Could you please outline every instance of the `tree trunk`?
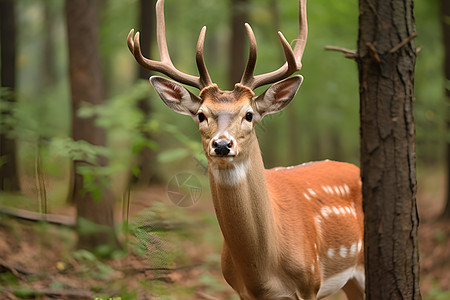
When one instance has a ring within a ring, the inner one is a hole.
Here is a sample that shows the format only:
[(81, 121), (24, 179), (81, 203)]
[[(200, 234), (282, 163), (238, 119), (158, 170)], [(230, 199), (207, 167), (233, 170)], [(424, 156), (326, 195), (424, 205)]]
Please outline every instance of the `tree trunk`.
[(228, 82), (230, 89), (234, 89), (234, 84), (240, 82), (244, 69), (245, 45), (246, 41), (246, 37), (244, 24), (248, 21), (247, 11), (248, 7), (248, 0), (231, 0), (231, 24), (232, 30), (231, 35), (230, 48), (229, 50), (230, 58), (228, 80)]
[[(83, 102), (95, 105), (101, 104), (103, 100), (102, 82), (98, 44), (98, 22), (99, 0), (66, 0), (66, 16), (68, 32), (69, 52), (69, 65), (72, 105), (72, 134), (75, 141), (83, 140), (95, 145), (104, 146), (106, 138), (105, 129), (95, 126), (95, 117), (89, 118), (81, 118), (77, 116), (77, 112)], [(114, 198), (109, 188), (101, 184), (103, 178), (97, 177), (92, 181), (100, 191), (100, 196), (87, 189), (85, 179), (79, 172), (81, 166), (92, 166), (90, 162), (79, 160), (74, 162), (74, 181), (73, 196), (77, 209), (77, 221), (79, 237), (78, 246), (82, 248), (92, 249), (101, 245), (119, 246), (114, 230)], [(99, 157), (99, 167), (104, 167), (107, 163), (106, 158)], [(90, 228), (85, 228), (83, 224), (91, 224)]]
[[(145, 57), (152, 57), (150, 52), (152, 43), (155, 35), (155, 10), (156, 0), (140, 0), (140, 30), (141, 46), (142, 52)], [(135, 180), (137, 181), (138, 185), (145, 186), (149, 185), (153, 175), (153, 166), (155, 162), (156, 155), (155, 151), (146, 146), (139, 154), (138, 162), (139, 174)], [(139, 109), (145, 114), (145, 121), (149, 118), (152, 111), (148, 96), (147, 98), (141, 99), (138, 103)], [(151, 74), (149, 70), (139, 66), (138, 71), (138, 79), (148, 80)], [(146, 139), (152, 139), (153, 137), (147, 132), (142, 132)]]
[[(1, 73), (1, 87), (9, 89), (11, 94), (1, 100), (11, 103), (15, 103), (15, 97), (14, 93), (15, 87), (15, 51), (16, 53), (15, 40), (16, 35), (15, 28), (15, 9), (14, 0), (0, 0), (0, 17)], [(16, 141), (7, 135), (11, 128), (4, 128), (0, 132), (0, 190), (5, 191), (20, 191), (16, 158)], [(2, 119), (11, 114), (10, 108), (2, 109)], [(5, 95), (2, 91), (2, 97)]]
[(43, 3), (44, 9), (44, 30), (43, 34), (44, 36), (43, 47), (42, 68), (41, 73), (42, 71), (43, 88), (51, 88), (57, 81), (57, 69), (55, 63), (54, 39), (56, 26), (56, 14), (55, 10), (52, 5), (52, 3), (45, 2)]
[(412, 41), (415, 35), (415, 28), (413, 12), (413, 0), (381, 0), (377, 1), (359, 1), (359, 21), (358, 62), (360, 86), (361, 133), (361, 172), (363, 183), (363, 190), (365, 222), (366, 299), (421, 299), (419, 287), (419, 260), (417, 232), (419, 222), (416, 204), (416, 161), (414, 141), (415, 131), (413, 118), (415, 47)]
[[(445, 82), (450, 82), (450, 17), (450, 2), (446, 0), (441, 0), (441, 20), (443, 36), (444, 54), (444, 66)], [(444, 219), (450, 219), (450, 141), (448, 138), (446, 141), (447, 163), (447, 192), (446, 204), (443, 212), (441, 216)], [(447, 105), (444, 109), (448, 109), (450, 102), (450, 87), (447, 83), (445, 86), (445, 94)], [(447, 112), (447, 121), (446, 119), (447, 132), (450, 132), (450, 118)]]

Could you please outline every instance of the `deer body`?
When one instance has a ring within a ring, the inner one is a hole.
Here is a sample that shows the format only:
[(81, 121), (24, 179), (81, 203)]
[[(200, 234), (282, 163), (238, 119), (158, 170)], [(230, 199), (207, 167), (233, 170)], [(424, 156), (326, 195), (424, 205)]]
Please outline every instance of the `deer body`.
[[(310, 163), (294, 167), (265, 170), (254, 128), (265, 115), (279, 112), (294, 98), (303, 80), (299, 75), (289, 77), (300, 68), (307, 35), (306, 0), (299, 0), (299, 33), (294, 50), (280, 32), (279, 36), (286, 56), (286, 63), (278, 69), (270, 73), (254, 76), (256, 57), (256, 42), (251, 26), (245, 24), (250, 43), (249, 59), (241, 81), (232, 91), (222, 91), (212, 82), (205, 65), (203, 54), (205, 27), (201, 31), (197, 45), (196, 60), (200, 76), (196, 77), (177, 70), (171, 61), (166, 42), (163, 7), (165, 0), (158, 0), (156, 5), (157, 17), (157, 37), (161, 61), (153, 61), (142, 56), (139, 44), (139, 34), (131, 30), (128, 36), (128, 47), (139, 63), (146, 68), (165, 74), (179, 82), (156, 76), (151, 77), (150, 81), (165, 104), (175, 112), (190, 116), (198, 123), (205, 155), (207, 159), (210, 184), (215, 210), (224, 239), (222, 255), (222, 270), (224, 277), (243, 300), (302, 299), (318, 299), (330, 295), (343, 288), (349, 299), (363, 299), (364, 281), (363, 224), (361, 184), (358, 168), (350, 164), (327, 161)], [(273, 83), (263, 94), (255, 97), (254, 88)], [(190, 85), (200, 89), (199, 96), (194, 95), (179, 83)]]
[(216, 179), (210, 170), (210, 183), (215, 209), (224, 238), (222, 257), (222, 268), (225, 279), (238, 292), (242, 299), (316, 299), (333, 294), (343, 287), (349, 280), (357, 281), (355, 285), (349, 285), (346, 289), (362, 295), (364, 284), (364, 267), (362, 247), (363, 222), (358, 168), (349, 164), (326, 161), (312, 163), (289, 168), (279, 168), (268, 170), (262, 169), (262, 161), (256, 162), (257, 154), (249, 164), (247, 176), (240, 182), (233, 185)]

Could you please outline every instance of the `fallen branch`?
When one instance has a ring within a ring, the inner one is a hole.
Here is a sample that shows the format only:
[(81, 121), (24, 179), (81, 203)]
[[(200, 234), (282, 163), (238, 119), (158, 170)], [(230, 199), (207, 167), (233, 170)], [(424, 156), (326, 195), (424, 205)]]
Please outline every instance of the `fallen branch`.
[(161, 231), (171, 231), (185, 229), (194, 227), (194, 225), (188, 223), (178, 222), (167, 220), (154, 220), (156, 221), (152, 221), (146, 222), (146, 223), (139, 226), (140, 229), (150, 232)]
[(171, 272), (179, 271), (183, 270), (187, 270), (201, 266), (201, 264), (195, 264), (193, 265), (184, 266), (173, 268), (167, 268), (163, 267), (151, 268), (152, 267), (146, 268), (132, 268), (120, 269), (118, 270), (124, 272), (129, 273), (136, 273), (148, 271), (161, 271), (170, 273)]
[(29, 221), (37, 222), (42, 221), (57, 225), (59, 225), (71, 227), (75, 227), (76, 222), (74, 218), (66, 216), (50, 214), (44, 214), (36, 212), (20, 209), (0, 206), (0, 213), (17, 218)]
[(27, 298), (30, 297), (48, 296), (51, 297), (65, 297), (77, 299), (88, 299), (92, 300), (95, 296), (92, 292), (86, 290), (70, 289), (59, 290), (55, 289), (47, 288), (37, 288), (17, 287), (11, 288), (13, 287), (3, 287), (3, 290), (11, 293), (17, 296), (26, 295)]
[(18, 266), (14, 266), (3, 261), (0, 261), (0, 273), (9, 272), (13, 274), (17, 277), (20, 275), (37, 275), (39, 274), (31, 271), (30, 271)]
[(197, 297), (199, 297), (199, 299), (214, 300), (220, 300), (219, 298), (212, 296), (201, 291), (198, 291), (196, 294)]

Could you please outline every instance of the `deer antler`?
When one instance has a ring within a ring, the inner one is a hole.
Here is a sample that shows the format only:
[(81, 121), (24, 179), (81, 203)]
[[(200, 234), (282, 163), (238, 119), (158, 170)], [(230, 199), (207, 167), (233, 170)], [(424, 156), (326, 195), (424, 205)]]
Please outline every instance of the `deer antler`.
[(306, 43), (308, 28), (307, 28), (306, 5), (306, 0), (299, 0), (299, 32), (294, 49), (292, 49), (290, 45), (281, 32), (278, 33), (286, 58), (286, 63), (278, 69), (272, 72), (255, 76), (253, 75), (257, 56), (257, 46), (254, 34), (249, 24), (245, 24), (246, 29), (249, 40), (249, 55), (248, 62), (240, 83), (243, 85), (248, 87), (252, 90), (264, 85), (276, 82), (280, 80), (288, 77), (296, 71), (300, 70), (302, 66), (301, 61)]
[(164, 0), (158, 0), (156, 5), (157, 31), (157, 40), (160, 57), (160, 61), (151, 60), (143, 56), (140, 47), (139, 36), (139, 32), (137, 32), (133, 40), (134, 30), (133, 28), (129, 33), (127, 39), (128, 48), (134, 56), (137, 62), (142, 66), (150, 70), (160, 72), (181, 83), (201, 89), (212, 84), (212, 82), (206, 67), (203, 54), (204, 39), (206, 32), (206, 27), (203, 27), (199, 36), (196, 49), (196, 62), (200, 77), (198, 77), (184, 73), (175, 68), (171, 60), (168, 49), (165, 32), (164, 5)]

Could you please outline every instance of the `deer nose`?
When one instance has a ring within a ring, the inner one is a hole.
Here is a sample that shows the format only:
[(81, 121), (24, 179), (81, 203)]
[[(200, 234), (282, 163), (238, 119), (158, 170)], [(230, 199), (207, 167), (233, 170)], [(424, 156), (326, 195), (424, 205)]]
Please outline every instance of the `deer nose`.
[(223, 155), (221, 156), (227, 155), (229, 154), (233, 145), (232, 141), (227, 139), (217, 139), (212, 142), (212, 146), (214, 150), (214, 152), (218, 155)]

